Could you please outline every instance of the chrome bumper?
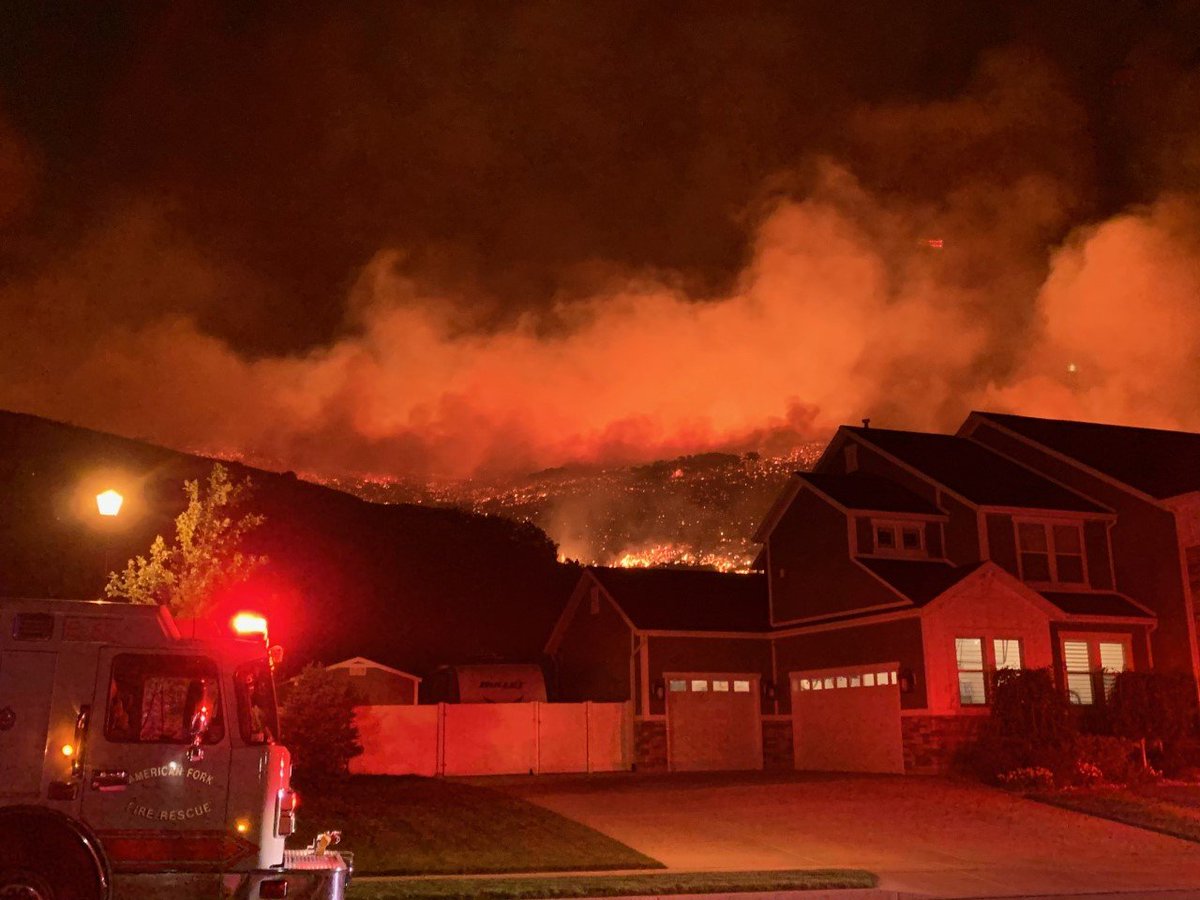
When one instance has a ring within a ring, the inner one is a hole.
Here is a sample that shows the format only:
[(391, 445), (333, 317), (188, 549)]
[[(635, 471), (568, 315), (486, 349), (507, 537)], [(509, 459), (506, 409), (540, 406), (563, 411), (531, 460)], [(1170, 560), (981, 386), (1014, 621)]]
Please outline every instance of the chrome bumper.
[(278, 869), (259, 870), (225, 876), (225, 896), (239, 900), (260, 900), (259, 886), (265, 881), (287, 880), (287, 900), (343, 900), (346, 887), (349, 883), (353, 872), (353, 854), (331, 851), (318, 855), (310, 850), (284, 850), (284, 864)]

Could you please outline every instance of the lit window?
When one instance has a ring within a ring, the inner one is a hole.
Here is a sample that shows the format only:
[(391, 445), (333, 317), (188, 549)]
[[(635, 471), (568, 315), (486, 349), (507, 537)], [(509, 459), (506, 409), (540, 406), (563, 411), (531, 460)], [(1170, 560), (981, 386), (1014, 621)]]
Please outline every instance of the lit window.
[(687, 688), (687, 682), (684, 680), (673, 680), (670, 681), (669, 686), (670, 691), (675, 692), (684, 692)]
[(864, 686), (875, 686), (875, 673), (867, 673), (862, 676)]
[(812, 690), (816, 691), (823, 690), (823, 683), (819, 680), (814, 680), (812, 683)]
[(726, 680), (714, 680), (712, 683), (712, 688), (714, 692), (729, 692), (729, 682)]
[(708, 684), (707, 680), (693, 680), (691, 683), (691, 688), (693, 692), (706, 692), (708, 689)]
[(1072, 703), (1083, 705), (1091, 705), (1094, 701), (1092, 675), (1088, 645), (1087, 641), (1064, 640), (1063, 645), (1063, 656), (1069, 697)]
[(799, 689), (803, 691), (807, 691), (811, 689), (811, 684), (809, 679), (799, 679)]
[(750, 692), (750, 682), (743, 680), (735, 680), (733, 683), (734, 692)]
[(1086, 584), (1084, 567), (1081, 528), (1075, 524), (1050, 524), (1038, 522), (1017, 522), (1017, 537), (1021, 574), (1025, 581), (1039, 583)]
[(888, 684), (888, 674), (885, 670), (885, 672), (878, 672), (876, 675), (877, 684), (881, 686)]
[(995, 669), (1020, 669), (1022, 666), (1020, 641), (1015, 639), (993, 639), (993, 646), (995, 665)]
[(893, 671), (889, 673), (889, 678), (890, 684), (895, 685), (897, 684), (897, 672)]
[(1063, 661), (1069, 698), (1073, 704), (1090, 705), (1096, 702), (1097, 674), (1105, 699), (1111, 694), (1117, 675), (1129, 668), (1129, 646), (1123, 641), (1101, 640), (1097, 637), (1081, 637), (1062, 640)]
[(960, 701), (962, 705), (981, 705), (986, 703), (983, 646), (983, 641), (979, 638), (957, 638), (955, 641)]

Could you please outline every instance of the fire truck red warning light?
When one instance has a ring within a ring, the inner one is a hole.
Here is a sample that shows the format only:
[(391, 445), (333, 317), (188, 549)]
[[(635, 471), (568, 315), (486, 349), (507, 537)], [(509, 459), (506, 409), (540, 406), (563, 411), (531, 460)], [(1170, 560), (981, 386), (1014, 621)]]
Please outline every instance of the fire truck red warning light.
[(934, 239), (926, 239), (924, 242), (926, 246), (935, 249), (943, 249), (944, 245), (944, 240), (940, 238)]
[(233, 616), (230, 623), (234, 633), (241, 637), (260, 635), (265, 639), (267, 634), (267, 620), (262, 614), (242, 611)]

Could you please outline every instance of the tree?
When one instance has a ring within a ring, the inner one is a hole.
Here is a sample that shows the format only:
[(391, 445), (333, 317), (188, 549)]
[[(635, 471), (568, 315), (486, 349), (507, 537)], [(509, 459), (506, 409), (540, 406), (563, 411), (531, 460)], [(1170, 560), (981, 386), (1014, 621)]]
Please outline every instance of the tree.
[(347, 775), (349, 760), (363, 752), (354, 720), (355, 699), (349, 684), (339, 671), (327, 669), (316, 663), (307, 665), (288, 687), (287, 698), (281, 710), (281, 732), (292, 754), (298, 776), (311, 782), (339, 778)]
[(1136, 741), (1140, 745), (1143, 767), (1148, 767), (1147, 748), (1151, 747), (1164, 753), (1195, 732), (1197, 716), (1197, 700), (1194, 682), (1189, 674), (1146, 671), (1127, 671), (1116, 674), (1107, 704), (1108, 718), (1113, 731), (1118, 735)]
[(223, 465), (215, 463), (203, 487), (198, 480), (185, 480), (184, 489), (188, 501), (186, 509), (175, 518), (175, 541), (168, 546), (162, 535), (155, 536), (147, 557), (140, 555), (128, 561), (123, 571), (111, 573), (105, 591), (106, 597), (135, 603), (167, 605), (177, 617), (199, 617), (224, 589), (243, 582), (268, 559), (264, 556), (245, 553), (243, 549), (245, 536), (266, 521), (263, 516), (243, 511), (251, 490), (251, 481), (247, 478), (235, 483)]

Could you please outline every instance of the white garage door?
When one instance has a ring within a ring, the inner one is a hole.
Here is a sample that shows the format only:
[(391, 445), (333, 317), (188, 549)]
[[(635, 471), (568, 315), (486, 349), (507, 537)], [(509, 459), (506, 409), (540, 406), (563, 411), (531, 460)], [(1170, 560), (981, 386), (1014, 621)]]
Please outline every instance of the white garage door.
[(758, 676), (744, 674), (670, 674), (666, 676), (667, 694), (668, 756), (670, 769), (674, 771), (749, 770), (763, 768)]
[(790, 673), (795, 767), (799, 770), (900, 773), (904, 771), (900, 716), (900, 696), (895, 663), (839, 669)]

